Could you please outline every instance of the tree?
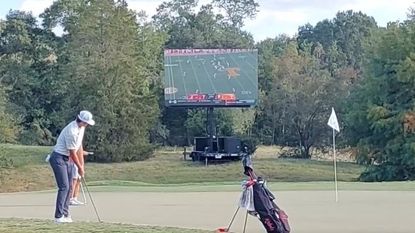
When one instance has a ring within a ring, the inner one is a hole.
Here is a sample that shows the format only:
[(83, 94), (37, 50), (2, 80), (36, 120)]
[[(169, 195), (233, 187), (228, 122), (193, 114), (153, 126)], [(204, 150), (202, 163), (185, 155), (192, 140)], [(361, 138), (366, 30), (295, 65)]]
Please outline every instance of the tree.
[(349, 109), (346, 119), (346, 132), (351, 139), (352, 145), (357, 145), (359, 152), (359, 161), (367, 165), (367, 169), (359, 178), (365, 181), (383, 181), (415, 179), (415, 158), (414, 154), (415, 124), (415, 114), (414, 105), (415, 94), (414, 90), (415, 84), (414, 78), (415, 64), (415, 57), (413, 53), (415, 45), (412, 39), (415, 35), (415, 23), (410, 20), (402, 24), (390, 23), (386, 30), (379, 31), (374, 40), (373, 46), (368, 49), (368, 63), (365, 70), (365, 79), (357, 90), (353, 92), (349, 103), (358, 100)]
[(226, 13), (226, 17), (225, 18), (229, 23), (231, 25), (236, 28), (240, 28), (244, 26), (244, 20), (247, 18), (251, 18), (251, 19), (255, 17), (258, 11), (259, 3), (254, 0), (214, 0), (212, 1), (219, 9), (223, 9)]
[(377, 24), (373, 17), (368, 16), (361, 12), (354, 12), (350, 10), (345, 12), (339, 12), (334, 19), (333, 22), (335, 26), (334, 31), (338, 44), (342, 51), (347, 57), (348, 65), (349, 65), (356, 69), (360, 69), (362, 67), (363, 57), (365, 50), (365, 43), (367, 43), (366, 39), (372, 37), (372, 31), (377, 29)]
[(107, 161), (123, 161), (140, 160), (148, 158), (152, 152), (152, 147), (149, 141), (149, 131), (155, 125), (159, 112), (157, 105), (157, 97), (151, 88), (152, 74), (144, 64), (149, 58), (149, 54), (145, 54), (139, 49), (149, 43), (149, 48), (153, 48), (152, 42), (140, 36), (149, 35), (142, 31), (136, 21), (136, 13), (128, 9), (125, 1), (102, 0), (104, 1), (92, 1), (79, 12), (79, 19), (75, 26), (71, 26), (68, 48), (69, 61), (65, 68), (70, 85), (66, 96), (71, 99), (71, 107), (68, 111), (68, 116), (72, 116), (81, 109), (89, 109), (96, 117), (97, 127), (93, 127), (87, 138), (89, 148), (96, 151), (98, 160)]
[(336, 46), (341, 53), (345, 54), (346, 61), (345, 65), (350, 67), (360, 72), (363, 61), (363, 55), (365, 52), (365, 44), (368, 43), (367, 38), (371, 38), (372, 34), (372, 31), (377, 29), (377, 24), (373, 17), (368, 16), (361, 12), (354, 12), (350, 10), (342, 12), (337, 12), (336, 17), (331, 20), (326, 19), (317, 23), (314, 27), (309, 24), (299, 27), (299, 35), (297, 39), (299, 45), (312, 43), (313, 44), (321, 43), (325, 51), (328, 51), (330, 47)]
[[(192, 138), (196, 136), (201, 136), (207, 134), (207, 109), (194, 109), (187, 111), (189, 115), (185, 123), (185, 126), (188, 131), (189, 138)], [(214, 112), (216, 126), (215, 124), (217, 134), (223, 136), (231, 136), (233, 133), (233, 129), (231, 124), (228, 124), (228, 122), (232, 122), (232, 116), (230, 112), (223, 109), (216, 109)]]
[(251, 34), (241, 30), (241, 28), (228, 23), (223, 15), (214, 13), (215, 9), (212, 4), (201, 5), (199, 12), (196, 8), (198, 0), (170, 0), (172, 1), (162, 3), (157, 9), (157, 13), (153, 18), (155, 25), (162, 31), (168, 33), (169, 38), (165, 46), (169, 48), (252, 48), (254, 42)]
[(51, 120), (55, 114), (53, 114), (61, 109), (61, 101), (64, 97), (60, 95), (61, 88), (59, 80), (55, 77), (55, 71), (59, 69), (58, 57), (61, 41), (51, 33), (38, 27), (36, 19), (30, 14), (19, 11), (11, 11), (6, 17), (0, 35), (0, 51), (2, 58), (0, 65), (0, 81), (4, 86), (8, 97), (11, 103), (11, 111), (21, 119), (21, 124), (23, 128), (19, 141), (25, 144), (33, 144), (50, 145), (53, 140), (50, 130), (54, 130), (54, 125)]
[(324, 144), (323, 136), (327, 136), (327, 130), (326, 123), (331, 107), (334, 106), (336, 98), (341, 97), (341, 87), (340, 82), (332, 77), (329, 72), (322, 67), (316, 54), (312, 54), (310, 45), (306, 50), (298, 50), (296, 43), (290, 43), (283, 53), (280, 57), (275, 58), (273, 70), (273, 80), (271, 86), (271, 90), (265, 98), (263, 102), (266, 115), (270, 117), (272, 124), (272, 132), (274, 136), (274, 142), (277, 135), (285, 142), (289, 145), (296, 145), (301, 149), (301, 153), (297, 156), (303, 158), (311, 158), (310, 149), (312, 146)]
[(253, 136), (252, 135), (252, 129), (254, 124), (255, 118), (255, 114), (256, 112), (254, 108), (250, 108), (246, 109), (233, 109), (230, 111), (232, 122), (233, 122), (232, 127), (233, 131), (238, 135), (245, 135), (249, 137)]
[(7, 108), (8, 102), (3, 88), (0, 84), (0, 143), (12, 143), (16, 142), (17, 137), (19, 133), (20, 129), (18, 126), (18, 121), (21, 119), (19, 119), (14, 116), (10, 114)]
[(285, 35), (280, 35), (273, 39), (267, 39), (260, 42), (255, 45), (258, 50), (258, 69), (259, 73), (258, 75), (259, 89), (267, 93), (268, 93), (272, 80), (272, 70), (274, 58), (282, 55), (285, 49), (289, 43), (294, 41), (293, 39)]
[(285, 138), (281, 137), (277, 137), (277, 124), (275, 116), (279, 114), (278, 109), (273, 110), (267, 107), (275, 100), (268, 98), (272, 91), (273, 75), (275, 59), (281, 56), (290, 43), (296, 40), (285, 35), (280, 35), (273, 39), (267, 39), (256, 44), (258, 51), (258, 70), (259, 102), (255, 109), (255, 119), (252, 128), (252, 132), (257, 138), (258, 136), (260, 142), (266, 144), (285, 144)]

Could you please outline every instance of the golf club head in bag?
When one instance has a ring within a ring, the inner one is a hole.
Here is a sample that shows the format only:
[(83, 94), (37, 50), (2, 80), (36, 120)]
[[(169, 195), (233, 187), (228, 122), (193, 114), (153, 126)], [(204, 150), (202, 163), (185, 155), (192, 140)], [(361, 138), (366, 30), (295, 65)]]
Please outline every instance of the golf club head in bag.
[(247, 153), (248, 154), (244, 154), (243, 158), (242, 156), (242, 161), (244, 169), (244, 174), (248, 176), (251, 176), (248, 174), (253, 171), (253, 167), (251, 155)]

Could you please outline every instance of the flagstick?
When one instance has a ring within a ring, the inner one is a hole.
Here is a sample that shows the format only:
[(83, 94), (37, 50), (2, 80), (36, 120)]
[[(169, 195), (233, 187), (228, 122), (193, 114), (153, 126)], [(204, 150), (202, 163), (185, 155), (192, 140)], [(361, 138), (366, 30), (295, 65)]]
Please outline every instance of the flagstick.
[(334, 157), (333, 155), (334, 159), (333, 158), (334, 162), (334, 169), (335, 185), (335, 201), (338, 202), (338, 193), (337, 178), (337, 174), (336, 159), (337, 161), (336, 156), (335, 139), (335, 131), (333, 128), (333, 151)]

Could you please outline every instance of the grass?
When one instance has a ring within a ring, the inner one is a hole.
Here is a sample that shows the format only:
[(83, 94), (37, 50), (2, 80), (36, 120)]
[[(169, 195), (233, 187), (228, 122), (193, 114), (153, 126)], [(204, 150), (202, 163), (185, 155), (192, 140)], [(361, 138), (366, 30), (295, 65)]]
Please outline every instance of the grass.
[(27, 146), (8, 144), (0, 144), (0, 154), (7, 158), (11, 159), (13, 161), (13, 165), (17, 167), (32, 164), (41, 164), (48, 153), (50, 153), (53, 147), (31, 146)]
[[(114, 192), (112, 191), (121, 192), (237, 192), (241, 191), (241, 182), (198, 183), (192, 184), (158, 185), (160, 184), (147, 184), (139, 182), (113, 181), (107, 182), (95, 182), (89, 183), (91, 190), (95, 192)], [(352, 182), (338, 182), (339, 191), (415, 191), (415, 182), (384, 182), (374, 183)], [(273, 192), (288, 191), (332, 191), (334, 188), (334, 182), (268, 182), (268, 186)]]
[[(154, 184), (158, 186), (181, 184), (203, 184), (210, 183), (222, 184), (227, 182), (236, 185), (245, 177), (242, 173), (242, 165), (240, 161), (227, 163), (213, 164), (206, 167), (201, 163), (194, 163), (190, 161), (184, 161), (180, 150), (162, 150), (156, 151), (154, 157), (146, 161), (125, 163), (109, 163), (105, 164), (87, 163), (86, 168), (86, 178), (89, 183), (100, 185), (113, 185), (118, 182), (123, 185), (130, 182), (130, 186), (142, 184)], [(50, 166), (44, 162), (45, 155), (50, 152), (51, 147), (30, 147), (15, 145), (2, 145), (1, 149), (6, 157), (13, 160), (14, 167), (9, 169), (1, 169), (0, 192), (33, 191), (55, 188), (55, 182)], [(253, 159), (255, 171), (270, 182), (321, 182), (333, 180), (333, 163), (328, 161), (278, 159), (258, 154)], [(356, 181), (359, 174), (363, 171), (363, 167), (352, 163), (338, 162), (338, 180), (346, 182)]]
[(30, 219), (26, 220), (20, 219), (0, 219), (0, 232), (17, 233), (40, 232), (44, 233), (65, 232), (71, 233), (72, 232), (81, 232), (102, 233), (106, 232), (141, 233), (207, 233), (212, 231), (189, 229), (171, 228), (161, 227), (145, 226), (141, 226), (122, 224), (100, 223), (83, 222), (79, 222), (68, 224), (55, 224), (51, 221), (43, 220), (38, 220)]

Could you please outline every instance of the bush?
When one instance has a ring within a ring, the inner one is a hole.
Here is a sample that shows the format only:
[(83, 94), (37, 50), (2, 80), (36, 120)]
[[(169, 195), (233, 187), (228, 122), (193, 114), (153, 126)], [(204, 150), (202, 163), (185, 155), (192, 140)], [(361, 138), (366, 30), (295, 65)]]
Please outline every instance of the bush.
[(20, 129), (17, 125), (15, 121), (12, 117), (1, 110), (1, 106), (0, 108), (0, 143), (14, 143), (16, 140), (17, 136), (19, 133)]
[(298, 159), (302, 159), (304, 158), (302, 154), (301, 148), (297, 147), (292, 147), (294, 148), (289, 148), (288, 150), (284, 150), (279, 157), (282, 158), (287, 158)]
[(48, 146), (53, 145), (54, 139), (51, 132), (48, 129), (42, 128), (38, 125), (39, 124), (33, 123), (29, 129), (27, 129), (23, 130), (20, 134), (18, 140), (21, 144), (26, 145), (33, 145)]
[(399, 165), (396, 165), (388, 163), (377, 165), (373, 164), (367, 167), (366, 171), (361, 174), (359, 178), (360, 181), (370, 182), (389, 181), (396, 181), (415, 180), (415, 166), (411, 167)]
[(254, 154), (260, 143), (258, 139), (254, 137), (250, 137), (245, 135), (246, 136), (240, 136), (241, 144), (244, 151), (245, 146), (246, 148), (247, 146), (247, 153), (250, 154)]
[(151, 157), (155, 148), (156, 147), (150, 144), (136, 145), (132, 144), (130, 145), (120, 145), (116, 146), (112, 145), (108, 145), (100, 148), (95, 151), (94, 156), (89, 157), (89, 161), (100, 162), (121, 162), (140, 161), (145, 160)]
[[(0, 168), (11, 168), (13, 167), (13, 160), (7, 157), (6, 156), (4, 150), (4, 146), (0, 145)], [(3, 169), (0, 169), (1, 170)]]

